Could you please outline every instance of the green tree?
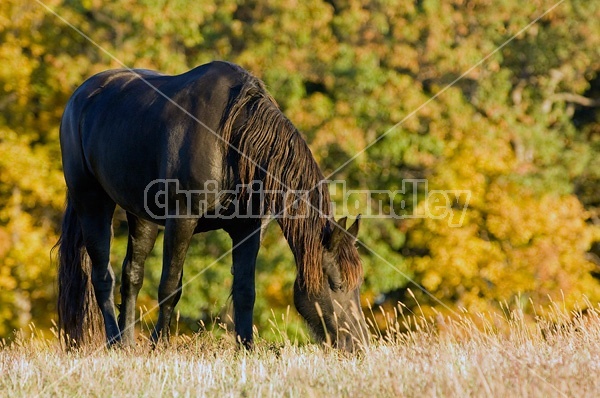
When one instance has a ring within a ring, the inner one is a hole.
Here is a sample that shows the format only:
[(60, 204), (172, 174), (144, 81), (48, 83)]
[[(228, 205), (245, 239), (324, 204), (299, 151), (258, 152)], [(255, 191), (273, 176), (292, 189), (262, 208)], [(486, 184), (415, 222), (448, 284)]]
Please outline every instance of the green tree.
[[(415, 303), (406, 293), (408, 277), (425, 287), (436, 299), (419, 292), (416, 297), (426, 310), (465, 307), (475, 312), (497, 310), (499, 301), (510, 301), (516, 296), (544, 305), (548, 296), (572, 308), (582, 295), (598, 300), (597, 266), (600, 258), (599, 203), (598, 73), (600, 69), (600, 5), (593, 1), (573, 0), (560, 5), (442, 93), (443, 89), (555, 3), (545, 0), (532, 2), (442, 1), (312, 1), (308, 2), (208, 0), (199, 5), (184, 1), (145, 1), (53, 0), (48, 6), (100, 45), (100, 49), (38, 3), (7, 0), (0, 4), (0, 221), (0, 337), (33, 320), (40, 328), (49, 326), (54, 313), (54, 266), (49, 260), (49, 251), (56, 241), (65, 193), (59, 158), (58, 125), (66, 101), (75, 88), (95, 72), (125, 65), (176, 74), (216, 58), (237, 62), (264, 80), (288, 117), (305, 135), (324, 173), (354, 189), (401, 190), (403, 178), (426, 179), (430, 190), (468, 190), (472, 193), (460, 228), (451, 227), (467, 198), (451, 196), (453, 218), (365, 219), (361, 230), (362, 256), (365, 267), (364, 301)], [(231, 245), (225, 233), (212, 233), (194, 239), (185, 270), (181, 320), (190, 328), (217, 315), (227, 318), (230, 257), (219, 258)], [(292, 302), (293, 258), (277, 227), (270, 227), (259, 257), (257, 321), (262, 332), (270, 330), (271, 308), (278, 320)], [(390, 209), (402, 215), (447, 210), (422, 184), (395, 197)], [(155, 302), (161, 264), (161, 238), (148, 262), (140, 304), (151, 308)], [(113, 262), (118, 274), (125, 250), (126, 228), (121, 212), (116, 215)], [(340, 166), (388, 130), (385, 137), (338, 171)], [(359, 196), (358, 200), (363, 214), (372, 206)], [(293, 332), (298, 324), (294, 316), (286, 327)], [(337, 191), (332, 193), (339, 205), (344, 197)]]

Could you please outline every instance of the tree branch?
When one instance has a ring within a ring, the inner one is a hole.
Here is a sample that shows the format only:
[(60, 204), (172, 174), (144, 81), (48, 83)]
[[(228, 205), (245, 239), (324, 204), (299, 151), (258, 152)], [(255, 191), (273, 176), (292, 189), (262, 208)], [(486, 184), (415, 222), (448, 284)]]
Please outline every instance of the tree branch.
[(578, 94), (570, 93), (562, 92), (564, 93), (557, 93), (551, 96), (550, 99), (553, 102), (563, 101), (568, 102), (575, 103), (582, 106), (589, 107), (600, 107), (600, 99), (589, 98)]

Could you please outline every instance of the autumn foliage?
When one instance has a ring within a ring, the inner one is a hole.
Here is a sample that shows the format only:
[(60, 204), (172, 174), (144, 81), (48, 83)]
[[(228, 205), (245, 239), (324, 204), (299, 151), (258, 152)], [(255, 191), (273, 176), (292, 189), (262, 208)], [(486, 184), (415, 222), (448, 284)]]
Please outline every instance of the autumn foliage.
[[(501, 304), (519, 301), (527, 314), (535, 313), (531, 304), (562, 303), (568, 309), (584, 305), (583, 295), (595, 304), (600, 298), (600, 161), (600, 2), (581, 0), (562, 2), (526, 30), (520, 31), (556, 4), (552, 1), (373, 1), (257, 1), (207, 0), (202, 2), (145, 0), (87, 1), (54, 0), (42, 1), (3, 0), (0, 4), (0, 291), (0, 338), (33, 321), (40, 328), (49, 327), (55, 315), (55, 267), (49, 252), (57, 240), (65, 193), (58, 141), (59, 120), (70, 93), (89, 76), (103, 70), (122, 66), (155, 69), (172, 75), (217, 58), (238, 63), (262, 78), (291, 121), (302, 131), (325, 174), (353, 189), (399, 190), (405, 178), (426, 179), (428, 184), (394, 199), (405, 215), (422, 213), (435, 198), (427, 193), (433, 190), (469, 190), (469, 201), (459, 197), (451, 204), (455, 216), (467, 205), (459, 227), (449, 218), (366, 219), (361, 229), (361, 253), (365, 267), (364, 303), (395, 307), (397, 299), (414, 308), (417, 300), (427, 315), (437, 311), (450, 314), (464, 307), (472, 314), (501, 311)], [(192, 327), (225, 312), (231, 282), (229, 257), (218, 259), (231, 245), (225, 234), (215, 233), (194, 238), (185, 269), (181, 322)], [(291, 302), (295, 271), (291, 254), (277, 228), (269, 228), (259, 259), (257, 315), (255, 321), (268, 329), (271, 312), (281, 314)], [(148, 264), (140, 305), (151, 308), (155, 302), (162, 249), (160, 239)], [(127, 231), (122, 213), (116, 213), (113, 266), (119, 275)], [(337, 171), (342, 164), (361, 151), (361, 155)], [(371, 203), (360, 203), (363, 214)], [(384, 133), (377, 143), (362, 151)]]

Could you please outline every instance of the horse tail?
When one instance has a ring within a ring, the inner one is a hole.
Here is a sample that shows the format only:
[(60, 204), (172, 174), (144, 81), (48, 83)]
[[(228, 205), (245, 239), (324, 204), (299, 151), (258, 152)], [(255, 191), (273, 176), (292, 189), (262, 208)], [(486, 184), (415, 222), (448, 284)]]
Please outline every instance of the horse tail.
[(61, 235), (57, 244), (58, 250), (58, 316), (59, 336), (68, 348), (76, 347), (103, 339), (104, 332), (103, 321), (96, 299), (91, 280), (91, 261), (85, 248), (81, 226), (70, 197), (67, 193), (66, 210), (63, 218)]

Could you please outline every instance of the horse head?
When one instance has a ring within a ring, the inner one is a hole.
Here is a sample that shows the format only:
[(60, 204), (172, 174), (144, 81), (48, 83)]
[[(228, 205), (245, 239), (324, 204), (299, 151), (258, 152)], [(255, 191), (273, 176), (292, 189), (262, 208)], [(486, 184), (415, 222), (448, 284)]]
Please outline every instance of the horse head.
[(362, 279), (362, 267), (355, 244), (359, 226), (360, 215), (350, 228), (346, 230), (346, 217), (342, 218), (324, 231), (322, 261), (322, 279), (317, 291), (311, 291), (306, 287), (300, 274), (296, 280), (294, 288), (294, 302), (298, 311), (306, 321), (311, 332), (318, 341), (347, 351), (353, 352), (368, 344), (368, 329), (361, 310), (359, 292)]

